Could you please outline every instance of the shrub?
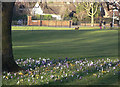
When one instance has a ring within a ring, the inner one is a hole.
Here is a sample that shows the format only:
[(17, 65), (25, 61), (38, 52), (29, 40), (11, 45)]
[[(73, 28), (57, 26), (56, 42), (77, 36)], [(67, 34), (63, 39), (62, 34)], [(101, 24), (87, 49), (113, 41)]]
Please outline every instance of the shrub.
[(34, 16), (31, 18), (34, 20), (52, 20), (53, 19), (51, 15), (38, 15), (38, 14)]
[(27, 15), (17, 15), (13, 16), (12, 20), (15, 21), (17, 21), (21, 19), (27, 20)]

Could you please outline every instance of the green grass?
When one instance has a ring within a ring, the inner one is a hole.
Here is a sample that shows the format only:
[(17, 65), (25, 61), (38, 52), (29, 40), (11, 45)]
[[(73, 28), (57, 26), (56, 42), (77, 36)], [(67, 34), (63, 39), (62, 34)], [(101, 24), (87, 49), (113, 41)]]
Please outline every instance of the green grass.
[[(72, 28), (66, 27), (52, 27), (38, 26), (12, 26), (12, 30), (74, 30), (76, 28), (70, 27)], [(98, 27), (79, 27), (79, 30), (91, 30), (95, 29), (96, 30), (101, 28)], [(111, 28), (114, 29), (118, 29), (120, 27), (113, 27), (115, 28)], [(106, 30), (111, 29), (108, 27), (106, 27)]]
[[(87, 60), (94, 61), (100, 59), (104, 59), (108, 57), (113, 60), (117, 58), (118, 58), (118, 30), (111, 30), (107, 29), (101, 30), (97, 28), (96, 29), (90, 28), (92, 29), (86, 28), (85, 31), (82, 27), (80, 30), (74, 30), (71, 28), (55, 28), (49, 27), (49, 29), (45, 27), (35, 27), (31, 26), (31, 28), (31, 30), (27, 31), (30, 27), (14, 27), (13, 25), (12, 34), (13, 48), (14, 58), (16, 59), (20, 58), (24, 59), (32, 57), (32, 58), (37, 59), (40, 57), (45, 58), (56, 59), (61, 58), (65, 59), (66, 57), (71, 58), (87, 58)], [(118, 85), (117, 80), (118, 82), (118, 77), (117, 75), (113, 75), (113, 71), (110, 71), (112, 72), (103, 75), (103, 77), (98, 78), (93, 76), (93, 73), (91, 73), (88, 75), (87, 76), (84, 72), (83, 75), (84, 76), (81, 80), (77, 79), (73, 79), (70, 77), (68, 77), (68, 80), (64, 80), (64, 81), (62, 84), (60, 81), (56, 82), (52, 81), (48, 84), (52, 84), (59, 85), (57, 84), (66, 85), (96, 85), (94, 84), (99, 85)], [(18, 79), (14, 79), (12, 80), (4, 81), (4, 84), (16, 84), (17, 80)], [(98, 74), (100, 72), (95, 71), (94, 73)], [(37, 80), (37, 81), (39, 85), (39, 80)], [(24, 83), (22, 84), (26, 84), (28, 83)]]
[[(74, 28), (62, 27), (51, 27), (37, 26), (12, 26), (12, 30), (74, 30)], [(85, 29), (83, 30), (94, 29), (99, 29), (99, 27), (81, 27), (78, 29), (82, 30)]]
[(117, 57), (118, 55), (118, 31), (116, 30), (99, 30), (93, 29), (91, 30), (81, 30), (77, 31), (73, 30), (62, 30), (58, 31), (54, 30), (48, 30), (50, 31), (45, 30), (23, 31), (25, 30), (19, 31), (12, 31), (13, 43), (13, 47), (14, 55), (15, 59), (23, 57), (21, 58), (35, 57), (33, 58), (44, 57), (56, 58), (61, 57), (77, 57), (75, 58), (84, 57)]

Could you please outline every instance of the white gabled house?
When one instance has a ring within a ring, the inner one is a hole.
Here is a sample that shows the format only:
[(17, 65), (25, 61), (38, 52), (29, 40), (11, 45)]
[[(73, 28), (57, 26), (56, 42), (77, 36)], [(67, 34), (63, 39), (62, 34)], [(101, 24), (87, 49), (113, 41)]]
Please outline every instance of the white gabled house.
[(51, 14), (44, 13), (44, 12), (41, 7), (40, 8), (39, 2), (37, 2), (32, 10), (32, 13), (30, 14), (35, 15), (37, 14), (42, 15), (51, 15), (52, 17), (58, 19), (56, 20), (61, 20), (61, 18), (62, 20), (61, 15)]
[(37, 2), (32, 10), (32, 13), (30, 14), (34, 15), (39, 14), (39, 15), (43, 14), (42, 8), (40, 6), (38, 2)]

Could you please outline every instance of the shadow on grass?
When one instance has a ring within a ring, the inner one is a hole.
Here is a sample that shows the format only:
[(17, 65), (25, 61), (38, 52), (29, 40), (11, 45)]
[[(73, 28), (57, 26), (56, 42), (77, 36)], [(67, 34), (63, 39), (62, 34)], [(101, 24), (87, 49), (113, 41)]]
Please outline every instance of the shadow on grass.
[[(106, 87), (106, 86), (111, 87), (111, 86), (114, 87), (115, 86), (115, 87), (118, 86), (118, 83), (117, 83), (118, 82), (118, 79), (117, 80), (118, 76), (114, 76), (114, 75), (112, 75), (110, 76), (108, 75), (108, 76), (106, 76), (104, 78), (99, 79), (99, 80), (95, 79), (95, 81), (93, 81), (93, 83), (86, 85), (86, 84), (78, 84), (76, 83), (76, 86), (80, 86), (81, 87), (81, 86), (94, 86), (94, 85), (98, 85), (99, 86), (101, 85), (101, 86), (104, 85)], [(49, 85), (60, 85), (63, 86), (66, 85), (66, 83), (72, 83), (75, 79), (73, 78), (76, 77), (76, 75), (81, 73), (78, 73), (72, 78), (72, 77), (65, 77), (68, 78), (68, 80), (64, 79), (63, 78), (58, 81), (55, 82), (50, 82)], [(60, 82), (62, 79), (64, 82), (63, 82), (62, 83)], [(46, 84), (43, 85), (45, 87), (45, 86), (49, 86)], [(88, 75), (92, 75), (92, 73)], [(83, 75), (83, 76), (86, 76), (86, 75)], [(67, 84), (68, 86), (69, 84)], [(77, 80), (77, 79), (76, 79)], [(70, 85), (71, 85), (71, 84)], [(75, 85), (75, 84), (74, 85)]]
[[(75, 83), (77, 84), (72, 86), (75, 86), (86, 87), (90, 87), (94, 86), (97, 87), (95, 86), (108, 87), (119, 87), (119, 78), (118, 80), (119, 73), (118, 73), (115, 75), (114, 76), (112, 71), (110, 74), (109, 72), (106, 76), (105, 74), (104, 77), (98, 79), (96, 76), (97, 79), (92, 79), (92, 83), (91, 81), (90, 84), (86, 85), (87, 84), (79, 84)], [(91, 68), (89, 69), (88, 70), (89, 75), (88, 75), (83, 72), (83, 74), (81, 71), (77, 73), (75, 73), (73, 77), (69, 76), (64, 78), (61, 78), (61, 79), (54, 82), (50, 82), (49, 85), (45, 84), (43, 86), (45, 87), (50, 85), (55, 86), (55, 85), (60, 86), (69, 86), (69, 87), (72, 85), (69, 85), (70, 82), (71, 84), (74, 80), (78, 80), (78, 78), (76, 78), (78, 74), (79, 75), (83, 77), (92, 76), (94, 72), (95, 73), (97, 73), (99, 72), (94, 69), (93, 72), (91, 72), (92, 68)], [(114, 64), (112, 67), (115, 66)], [(62, 79), (63, 82), (61, 82)], [(89, 82), (89, 80), (86, 81)], [(68, 84), (66, 84), (67, 82)]]
[(118, 75), (113, 75), (112, 73), (108, 75), (103, 78), (99, 79), (101, 80), (97, 80), (96, 79), (95, 84), (99, 84), (102, 85), (100, 84), (111, 85), (119, 85), (118, 82)]
[[(105, 86), (110, 87), (115, 87), (119, 86), (117, 82), (118, 82), (118, 74), (116, 75), (114, 75), (111, 73), (99, 79), (96, 77), (98, 79), (92, 79), (92, 83), (91, 81), (90, 84), (86, 85), (88, 83), (85, 83), (90, 81), (88, 80), (84, 83), (86, 84), (77, 84), (76, 82), (76, 86), (81, 86), (79, 87), (84, 86), (82, 87), (86, 86), (85, 87), (97, 85), (96, 86), (98, 85), (99, 86), (105, 85), (103, 86), (107, 87)], [(64, 78), (61, 78), (61, 79), (54, 82), (50, 82), (49, 85), (45, 84), (43, 86), (45, 87), (51, 85), (57, 85), (60, 86), (58, 85), (63, 86), (66, 85), (64, 86), (68, 85), (67, 86), (70, 84), (69, 83), (71, 83), (76, 80), (79, 80), (79, 78), (76, 78), (78, 74), (79, 75), (83, 77), (92, 76), (93, 76), (93, 73), (97, 73), (99, 72), (94, 69), (93, 72), (91, 72), (92, 68), (91, 68), (89, 69), (88, 70), (89, 75), (86, 74), (86, 72), (81, 72), (75, 73), (73, 77), (69, 76)], [(62, 83), (61, 81), (62, 79)], [(68, 83), (67, 85), (66, 83), (67, 83)]]

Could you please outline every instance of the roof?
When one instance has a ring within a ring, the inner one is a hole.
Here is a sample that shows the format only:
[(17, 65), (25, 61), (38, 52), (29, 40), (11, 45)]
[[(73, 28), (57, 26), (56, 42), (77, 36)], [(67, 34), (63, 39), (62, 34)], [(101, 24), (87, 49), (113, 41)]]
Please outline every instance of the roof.
[(58, 14), (56, 15), (60, 14), (59, 15), (63, 14), (66, 10), (68, 8), (70, 12), (71, 10), (71, 12), (76, 10), (76, 7), (72, 4), (67, 4), (69, 5), (62, 3), (58, 4), (60, 3), (49, 3), (51, 4), (47, 3), (40, 3), (40, 5), (43, 11), (43, 13), (48, 14)]

